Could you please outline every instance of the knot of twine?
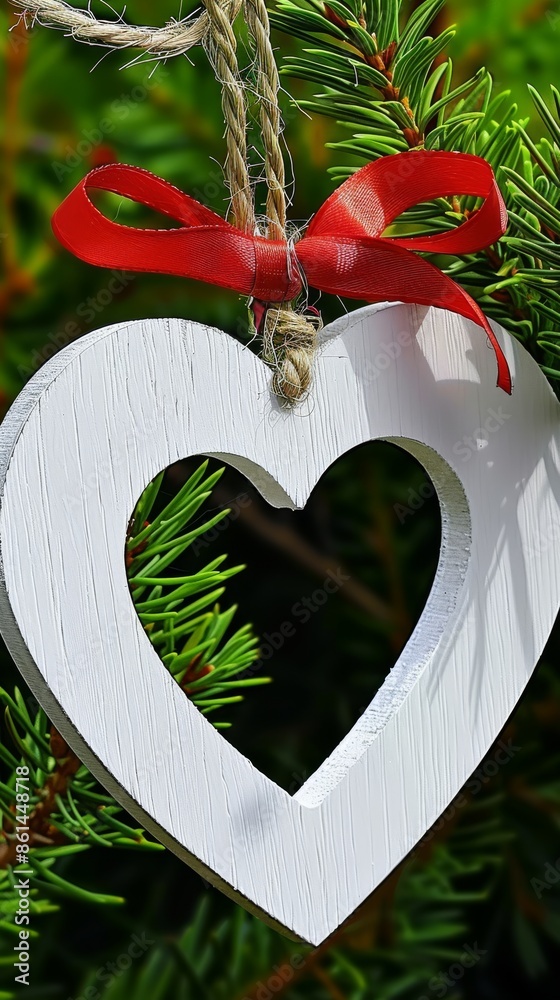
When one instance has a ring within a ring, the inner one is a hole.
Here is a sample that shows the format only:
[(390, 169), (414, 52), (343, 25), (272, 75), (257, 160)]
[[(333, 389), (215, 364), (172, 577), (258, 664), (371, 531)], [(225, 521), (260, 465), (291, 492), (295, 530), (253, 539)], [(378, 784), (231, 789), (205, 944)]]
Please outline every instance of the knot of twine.
[(302, 401), (308, 394), (312, 379), (312, 363), (318, 347), (318, 335), (322, 325), (320, 316), (310, 317), (281, 306), (269, 306), (264, 317), (262, 333), (263, 347), (263, 358), (273, 369), (272, 390), (287, 406)]

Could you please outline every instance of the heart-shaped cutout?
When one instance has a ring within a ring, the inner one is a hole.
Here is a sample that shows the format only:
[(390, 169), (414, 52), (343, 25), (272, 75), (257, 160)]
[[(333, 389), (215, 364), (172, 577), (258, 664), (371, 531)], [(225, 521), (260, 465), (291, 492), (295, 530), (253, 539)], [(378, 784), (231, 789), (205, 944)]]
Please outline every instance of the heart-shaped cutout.
[[(165, 665), (195, 704), (237, 749), (292, 795), (333, 750), (358, 719), (400, 655), (428, 599), (437, 566), (441, 540), (439, 508), (434, 488), (416, 459), (393, 444), (377, 441), (365, 443), (338, 459), (320, 478), (303, 510), (273, 509), (240, 472), (213, 459), (197, 456), (171, 466), (151, 484), (139, 500), (130, 523), (125, 562), (132, 596), (143, 626)], [(186, 591), (176, 605), (173, 600), (181, 587)], [(174, 603), (174, 611), (166, 618), (163, 610)], [(406, 587), (411, 574), (415, 586)]]
[[(0, 435), (3, 489), (0, 528), (2, 561), (1, 628), (14, 658), (49, 715), (94, 774), (150, 831), (214, 883), (295, 936), (315, 944), (325, 939), (380, 883), (417, 842), (462, 787), (504, 725), (536, 665), (560, 605), (560, 574), (553, 550), (560, 486), (559, 405), (535, 362), (498, 326), (516, 382), (511, 399), (494, 386), (494, 359), (477, 327), (450, 313), (402, 305), (361, 309), (327, 329), (316, 365), (312, 406), (286, 413), (270, 395), (267, 366), (224, 334), (179, 320), (133, 322), (102, 330), (65, 349), (33, 378), (9, 412)], [(130, 600), (122, 553), (129, 515), (138, 496), (160, 469), (191, 454), (216, 455), (242, 471), (274, 506), (302, 507), (319, 477), (342, 454), (366, 440), (391, 439), (420, 459), (434, 482), (442, 509), (442, 550), (434, 587), (418, 626), (392, 672), (349, 734), (295, 795), (290, 797), (229, 745), (181, 692), (149, 643)]]

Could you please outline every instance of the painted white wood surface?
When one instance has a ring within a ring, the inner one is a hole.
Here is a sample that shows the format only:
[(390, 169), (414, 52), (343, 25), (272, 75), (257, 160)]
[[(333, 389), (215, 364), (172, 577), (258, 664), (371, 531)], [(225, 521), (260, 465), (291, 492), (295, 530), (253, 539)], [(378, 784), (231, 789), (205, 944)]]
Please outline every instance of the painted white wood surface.
[[(310, 399), (292, 413), (281, 410), (270, 392), (270, 372), (259, 359), (223, 333), (180, 320), (130, 322), (86, 336), (45, 365), (20, 395), (0, 429), (1, 547), (0, 626), (17, 664), (58, 728), (102, 783), (156, 836), (211, 881), (294, 936), (318, 945), (376, 888), (436, 820), (474, 770), (506, 722), (535, 667), (560, 606), (560, 567), (556, 549), (560, 523), (560, 406), (533, 360), (498, 327), (514, 376), (514, 395), (509, 397), (495, 387), (495, 358), (479, 328), (449, 312), (399, 305), (358, 310), (326, 330)], [(144, 487), (163, 467), (192, 454), (217, 455), (241, 470), (275, 506), (302, 507), (320, 476), (341, 455), (364, 441), (387, 438), (418, 457), (439, 491), (443, 526), (440, 562), (429, 601), (405, 651), (366, 711), (337, 749), (293, 797), (277, 786), (234, 749), (191, 704), (160, 662), (134, 611), (125, 574), (124, 545), (127, 522)]]

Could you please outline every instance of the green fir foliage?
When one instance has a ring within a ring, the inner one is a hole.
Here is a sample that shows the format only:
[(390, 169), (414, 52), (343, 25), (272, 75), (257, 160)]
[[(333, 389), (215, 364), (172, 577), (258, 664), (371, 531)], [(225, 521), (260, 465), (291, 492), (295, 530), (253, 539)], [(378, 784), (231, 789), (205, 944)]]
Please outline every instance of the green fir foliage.
[[(548, 103), (533, 86), (528, 86), (545, 134), (535, 142), (527, 132), (528, 119), (521, 119), (508, 91), (495, 92), (491, 75), (484, 67), (466, 82), (454, 82), (452, 61), (445, 53), (456, 31), (452, 26), (432, 36), (430, 29), (446, 0), (424, 0), (408, 18), (404, 14), (409, 5), (395, 0), (384, 2), (323, 3), (319, 0), (278, 0), (271, 18), (278, 29), (304, 42), (301, 54), (286, 56), (282, 62), (282, 74), (321, 85), (314, 97), (297, 101), (306, 110), (334, 118), (352, 137), (326, 144), (340, 155), (340, 164), (329, 169), (338, 184), (365, 163), (380, 157), (420, 147), (479, 154), (492, 164), (509, 212), (510, 224), (506, 237), (492, 248), (457, 259), (440, 259), (443, 268), (477, 300), (485, 312), (515, 335), (533, 355), (557, 391), (560, 386), (560, 95), (553, 85)], [(477, 199), (458, 195), (421, 205), (405, 212), (391, 233), (431, 235), (459, 226), (477, 208)]]

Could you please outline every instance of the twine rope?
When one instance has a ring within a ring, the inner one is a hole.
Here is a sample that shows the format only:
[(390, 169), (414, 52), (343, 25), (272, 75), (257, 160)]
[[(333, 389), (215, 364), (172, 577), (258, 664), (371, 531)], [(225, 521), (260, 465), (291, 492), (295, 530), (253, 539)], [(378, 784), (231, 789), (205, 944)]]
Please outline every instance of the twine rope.
[[(93, 45), (101, 45), (116, 49), (138, 48), (154, 57), (166, 58), (184, 53), (197, 44), (204, 45), (222, 88), (222, 104), (225, 126), (226, 155), (224, 174), (231, 201), (231, 211), (235, 225), (247, 232), (256, 232), (255, 209), (247, 156), (247, 104), (237, 56), (237, 44), (233, 24), (243, 2), (246, 22), (255, 47), (256, 90), (263, 141), (267, 193), (266, 210), (268, 239), (286, 240), (286, 195), (285, 168), (281, 145), (282, 121), (278, 100), (279, 76), (270, 35), (270, 24), (265, 0), (203, 0), (205, 9), (198, 17), (170, 21), (161, 28), (128, 25), (121, 17), (111, 21), (96, 18), (91, 11), (78, 9), (61, 0), (11, 0), (25, 19), (29, 18), (45, 26), (64, 30), (76, 40)], [(307, 395), (311, 383), (313, 359), (317, 349), (320, 320), (304, 316), (289, 304), (268, 304), (262, 331), (264, 358), (274, 371), (272, 389), (287, 404), (299, 402)], [(287, 240), (288, 268), (291, 250)]]
[[(278, 98), (280, 81), (270, 33), (270, 23), (265, 0), (244, 0), (244, 12), (249, 31), (254, 41), (256, 58), (256, 91), (259, 108), (264, 150), (267, 195), (266, 210), (268, 239), (286, 239), (286, 193), (285, 168), (281, 145), (282, 121)], [(320, 319), (308, 318), (293, 308), (280, 304), (269, 304), (265, 315), (262, 332), (263, 358), (273, 369), (272, 390), (288, 406), (302, 401), (307, 395), (311, 385), (313, 360), (317, 350)], [(287, 243), (288, 270), (291, 268), (290, 256), (292, 240)]]
[(224, 167), (224, 173), (231, 199), (231, 208), (235, 225), (247, 232), (255, 232), (254, 202), (250, 182), (247, 155), (247, 115), (245, 95), (240, 77), (237, 55), (237, 44), (231, 18), (221, 0), (204, 0), (209, 20), (209, 30), (205, 45), (222, 88), (222, 107), (225, 124), (225, 135), (227, 151)]
[[(90, 10), (78, 9), (61, 0), (11, 0), (14, 6), (22, 11), (22, 17), (46, 27), (63, 30), (76, 40), (88, 44), (105, 46), (117, 49), (138, 48), (151, 55), (166, 58), (183, 54), (191, 48), (204, 42), (209, 30), (209, 15), (205, 10), (196, 18), (172, 19), (162, 27), (128, 25), (121, 17), (113, 21), (96, 18)], [(216, 0), (233, 21), (241, 7), (241, 0)]]
[(278, 97), (280, 83), (278, 71), (270, 36), (270, 24), (265, 0), (245, 0), (244, 6), (245, 18), (250, 32), (254, 40), (256, 55), (256, 90), (259, 106), (265, 158), (265, 172), (268, 191), (266, 209), (268, 224), (267, 235), (272, 239), (286, 239), (286, 214), (285, 169), (280, 142), (282, 123)]

